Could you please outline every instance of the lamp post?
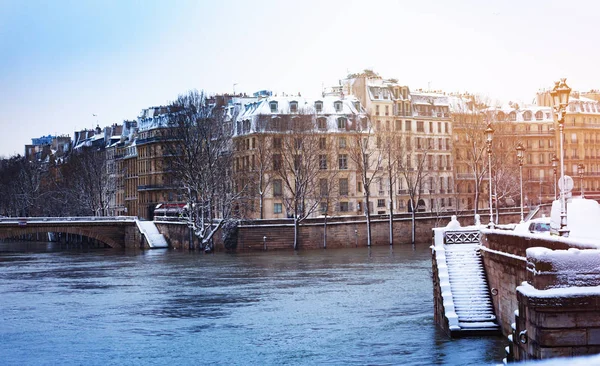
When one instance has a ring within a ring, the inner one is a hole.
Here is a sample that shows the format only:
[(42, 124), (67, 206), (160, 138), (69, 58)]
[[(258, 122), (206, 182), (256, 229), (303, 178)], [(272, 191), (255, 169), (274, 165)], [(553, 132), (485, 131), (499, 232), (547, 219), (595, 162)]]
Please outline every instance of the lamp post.
[(559, 236), (569, 236), (569, 230), (567, 226), (567, 220), (565, 194), (566, 182), (564, 172), (564, 151), (563, 147), (564, 141), (564, 126), (566, 110), (571, 90), (566, 83), (566, 78), (561, 78), (560, 81), (555, 82), (555, 85), (550, 94), (552, 98), (554, 109), (559, 127), (560, 137), (560, 163), (562, 186), (560, 193), (561, 207)]
[(553, 169), (554, 178), (553, 182), (554, 188), (554, 200), (558, 199), (557, 198), (557, 183), (556, 179), (557, 173), (557, 167), (559, 159), (557, 158), (555, 154), (553, 154), (553, 156), (551, 160)]
[(487, 127), (485, 131), (486, 135), (487, 150), (488, 156), (489, 183), (489, 188), (488, 186), (489, 194), (489, 210), (490, 220), (489, 224), (490, 228), (494, 228), (493, 216), (492, 191), (492, 171), (491, 166), (492, 168), (491, 162), (492, 142), (494, 131), (492, 127), (491, 128), (491, 123), (488, 123)]
[(579, 163), (577, 167), (578, 167), (578, 172), (580, 179), (581, 198), (585, 198), (584, 196), (583, 177), (585, 169), (584, 165), (581, 163)]
[(519, 165), (520, 179), (520, 210), (521, 218), (520, 222), (523, 223), (524, 221), (523, 197), (523, 183), (522, 172), (524, 153), (525, 149), (521, 143), (520, 142), (516, 148)]

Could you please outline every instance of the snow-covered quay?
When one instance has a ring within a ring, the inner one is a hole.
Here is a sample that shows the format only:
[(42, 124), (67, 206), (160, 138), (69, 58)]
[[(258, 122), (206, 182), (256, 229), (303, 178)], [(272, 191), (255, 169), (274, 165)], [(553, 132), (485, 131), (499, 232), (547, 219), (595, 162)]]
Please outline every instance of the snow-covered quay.
[[(568, 237), (533, 230), (535, 220), (514, 225), (500, 225), (493, 228), (480, 224), (462, 227), (455, 217), (446, 227), (434, 229), (433, 258), (435, 315), (436, 323), (452, 337), (501, 331), (507, 338), (507, 361), (517, 361), (596, 354), (600, 352), (600, 236), (595, 232), (600, 219), (600, 205), (595, 201), (577, 197), (567, 201)], [(553, 230), (560, 226), (560, 204), (557, 200), (553, 205), (551, 218), (540, 218), (538, 222), (549, 222)]]

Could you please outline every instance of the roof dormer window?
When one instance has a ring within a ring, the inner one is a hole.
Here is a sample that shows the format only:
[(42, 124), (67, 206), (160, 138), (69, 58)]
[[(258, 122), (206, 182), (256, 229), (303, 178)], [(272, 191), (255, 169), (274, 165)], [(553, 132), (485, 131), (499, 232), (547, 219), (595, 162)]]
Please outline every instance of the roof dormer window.
[(296, 101), (291, 101), (290, 104), (290, 112), (293, 113), (297, 113), (298, 111), (298, 102)]
[(316, 112), (319, 113), (321, 113), (323, 109), (323, 102), (321, 101), (316, 101), (314, 104)]
[(278, 102), (276, 101), (272, 101), (270, 102), (269, 102), (271, 113), (277, 113), (278, 111)]
[(334, 107), (336, 112), (341, 112), (342, 110), (342, 103), (341, 101), (338, 101), (334, 102)]

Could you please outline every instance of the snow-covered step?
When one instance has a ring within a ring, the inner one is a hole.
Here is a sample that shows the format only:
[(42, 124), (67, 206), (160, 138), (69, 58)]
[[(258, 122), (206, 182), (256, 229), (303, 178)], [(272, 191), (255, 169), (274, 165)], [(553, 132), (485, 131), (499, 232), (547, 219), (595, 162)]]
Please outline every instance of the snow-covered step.
[(150, 221), (142, 221), (136, 220), (136, 223), (140, 231), (144, 236), (150, 248), (167, 248), (168, 244), (165, 238), (158, 230), (154, 222)]
[(458, 244), (444, 244), (445, 258), (453, 305), (458, 321), (459, 331), (472, 332), (487, 332), (499, 330), (494, 312), (493, 305), (487, 284), (484, 266), (479, 253), (478, 244)]

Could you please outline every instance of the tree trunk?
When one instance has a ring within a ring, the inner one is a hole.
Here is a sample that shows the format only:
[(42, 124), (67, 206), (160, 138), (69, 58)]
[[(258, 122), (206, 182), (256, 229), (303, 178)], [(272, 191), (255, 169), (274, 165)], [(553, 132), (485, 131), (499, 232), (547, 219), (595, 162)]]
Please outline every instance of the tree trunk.
[(299, 230), (299, 222), (297, 217), (295, 215), (294, 218), (294, 250), (298, 250)]
[(394, 190), (392, 182), (391, 173), (390, 174), (389, 182), (390, 190), (390, 241), (390, 245), (394, 245)]
[(323, 241), (323, 248), (326, 248), (327, 246), (327, 217), (325, 214), (324, 219), (324, 224)]
[(263, 194), (260, 194), (259, 200), (260, 212), (260, 219), (262, 220), (264, 217), (263, 208), (264, 202), (263, 204), (264, 196)]
[(367, 233), (367, 246), (370, 247), (371, 245), (371, 228), (370, 215), (370, 211), (369, 202), (370, 204), (369, 197), (369, 192), (370, 186), (369, 189), (365, 188), (366, 192), (365, 196), (366, 198), (366, 204), (365, 202), (366, 208), (366, 213)]
[(413, 205), (413, 208), (411, 218), (412, 223), (411, 228), (411, 232), (412, 236), (411, 241), (412, 244), (415, 244), (416, 234), (416, 226), (415, 209)]

